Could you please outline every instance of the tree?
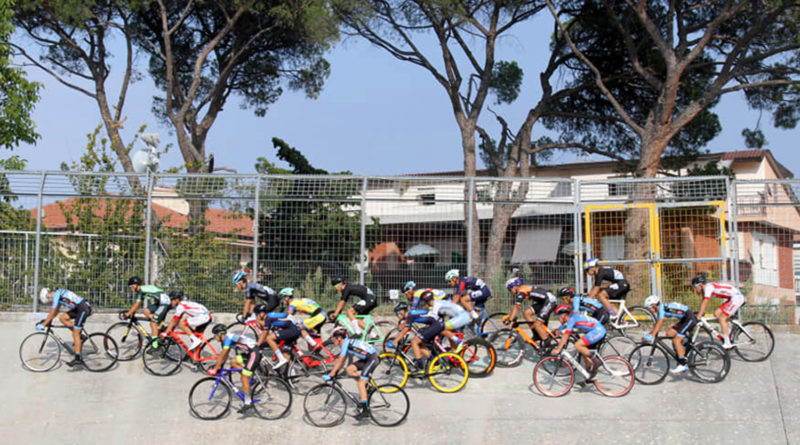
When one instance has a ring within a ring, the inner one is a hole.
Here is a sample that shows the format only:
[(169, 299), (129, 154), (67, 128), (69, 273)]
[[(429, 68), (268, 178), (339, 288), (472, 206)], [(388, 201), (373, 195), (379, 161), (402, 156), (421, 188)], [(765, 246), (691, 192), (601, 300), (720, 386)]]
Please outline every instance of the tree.
[(35, 125), (31, 118), (33, 107), (39, 98), (39, 83), (27, 81), (22, 69), (11, 66), (12, 46), (8, 43), (14, 32), (14, 27), (12, 23), (14, 0), (0, 0), (0, 147), (12, 149), (22, 143), (34, 144), (39, 137), (35, 130)]

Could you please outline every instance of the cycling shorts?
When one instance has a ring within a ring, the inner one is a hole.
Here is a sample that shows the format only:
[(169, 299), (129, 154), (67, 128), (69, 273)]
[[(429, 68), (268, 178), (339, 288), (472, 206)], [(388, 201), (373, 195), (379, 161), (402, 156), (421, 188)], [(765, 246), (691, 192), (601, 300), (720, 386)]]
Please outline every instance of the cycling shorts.
[(167, 304), (155, 304), (147, 307), (149, 311), (152, 315), (152, 321), (156, 323), (160, 323), (164, 321), (168, 312), (171, 307)]
[(208, 312), (194, 317), (190, 317), (185, 320), (187, 325), (193, 330), (197, 332), (203, 332), (207, 326), (211, 321), (211, 316)]
[(697, 324), (697, 320), (695, 316), (692, 311), (687, 311), (677, 324), (672, 327), (677, 333), (676, 335), (683, 338), (684, 337), (691, 332), (692, 328)]
[(243, 369), (243, 374), (247, 376), (251, 375), (253, 370), (258, 364), (261, 360), (261, 352), (259, 348), (253, 348), (252, 350), (246, 351), (242, 351), (241, 356), (244, 360), (239, 362)]
[(474, 305), (482, 305), (491, 297), (491, 293), (488, 287), (485, 287), (468, 293), (471, 301)]
[(377, 299), (375, 298), (369, 298), (371, 299), (364, 300), (364, 299), (360, 300), (353, 305), (355, 312), (359, 315), (365, 315), (369, 314), (372, 310), (378, 306)]
[(426, 342), (432, 340), (440, 333), (444, 330), (444, 324), (439, 320), (433, 322), (428, 326), (422, 329), (418, 332), (417, 337)]
[(549, 321), (550, 316), (556, 307), (556, 301), (546, 300), (544, 301), (538, 302), (533, 305), (532, 308), (538, 319), (546, 325)]
[(301, 322), (303, 326), (306, 330), (310, 330), (312, 331), (319, 332), (319, 329), (326, 320), (326, 315), (323, 311), (315, 315), (307, 318)]
[(364, 380), (369, 380), (372, 373), (379, 363), (380, 359), (377, 353), (374, 353), (369, 356), (363, 359), (357, 360), (352, 363), (361, 373), (360, 378)]
[(736, 293), (735, 295), (721, 305), (720, 304), (720, 309), (723, 313), (729, 317), (736, 313), (736, 312), (744, 303), (744, 296), (740, 293)]
[(606, 325), (610, 319), (608, 311), (605, 307), (601, 307), (601, 308), (595, 310), (593, 314), (590, 315), (597, 320), (599, 322), (604, 325)]
[(445, 324), (446, 328), (450, 330), (456, 330), (461, 328), (465, 326), (470, 323), (471, 317), (468, 312), (464, 311), (455, 317), (450, 318)]
[(88, 302), (85, 300), (80, 303), (74, 308), (69, 310), (67, 314), (74, 322), (74, 329), (83, 329), (83, 325), (85, 321), (92, 313), (92, 309)]
[(625, 298), (630, 289), (629, 283), (625, 280), (620, 280), (622, 281), (613, 283), (605, 289), (604, 289), (608, 295), (608, 298), (612, 300), (620, 300)]
[(595, 328), (585, 333), (579, 340), (587, 346), (595, 345), (602, 341), (606, 334), (606, 329), (602, 324), (598, 324)]
[(301, 333), (300, 329), (294, 324), (289, 324), (289, 325), (281, 329), (275, 331), (275, 335), (277, 340), (282, 341), (289, 343), (295, 340), (300, 337)]

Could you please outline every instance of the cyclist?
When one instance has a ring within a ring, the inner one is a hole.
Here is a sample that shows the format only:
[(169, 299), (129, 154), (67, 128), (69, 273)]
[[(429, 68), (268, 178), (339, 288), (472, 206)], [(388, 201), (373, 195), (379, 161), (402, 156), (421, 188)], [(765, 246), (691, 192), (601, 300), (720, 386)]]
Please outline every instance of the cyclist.
[(479, 315), (473, 306), (482, 307), (491, 296), (491, 291), (482, 279), (474, 277), (460, 277), (460, 273), (458, 269), (453, 269), (446, 272), (445, 279), (448, 284), (456, 288), (452, 299), (454, 303), (459, 303), (469, 312), (473, 320), (477, 320)]
[(356, 419), (361, 419), (369, 417), (369, 411), (367, 391), (367, 383), (370, 379), (372, 373), (378, 364), (380, 359), (376, 349), (367, 342), (356, 339), (348, 338), (346, 329), (338, 328), (333, 331), (332, 336), (333, 343), (340, 348), (340, 353), (329, 374), (323, 374), (323, 380), (327, 381), (331, 380), (344, 365), (348, 356), (352, 356), (356, 359), (349, 365), (345, 369), (348, 375), (356, 379), (360, 398)]
[[(401, 330), (392, 342), (387, 343), (387, 347), (393, 348), (410, 330), (413, 324), (418, 323), (428, 326), (417, 331), (417, 335), (411, 340), (411, 345), (414, 357), (414, 364), (418, 369), (417, 373), (424, 373), (423, 354), (426, 358), (430, 356), (430, 351), (421, 347), (421, 343), (431, 341), (440, 333), (445, 329), (444, 323), (435, 316), (428, 310), (432, 300), (432, 294), (427, 294), (420, 298), (420, 303), (418, 309), (411, 309), (406, 311), (404, 318), (400, 325)], [(394, 307), (401, 317), (403, 307), (399, 304)]]
[(592, 382), (595, 376), (600, 362), (592, 357), (591, 346), (595, 345), (599, 345), (606, 335), (606, 329), (599, 321), (587, 315), (579, 313), (573, 313), (571, 309), (568, 305), (562, 305), (555, 309), (555, 313), (562, 325), (559, 329), (562, 333), (560, 340), (556, 348), (552, 351), (553, 355), (558, 355), (565, 346), (569, 339), (572, 329), (584, 333), (575, 343), (576, 350), (583, 356), (589, 375), (585, 382)]
[(158, 287), (151, 285), (142, 285), (143, 281), (139, 276), (131, 276), (128, 281), (129, 290), (135, 295), (136, 300), (134, 304), (124, 315), (125, 320), (131, 318), (140, 307), (147, 318), (148, 318), (151, 329), (151, 340), (154, 348), (158, 347), (159, 324), (163, 322), (170, 308), (170, 300), (168, 294)]
[(61, 305), (69, 310), (58, 317), (63, 325), (72, 328), (75, 355), (72, 361), (66, 362), (68, 366), (72, 367), (83, 363), (81, 352), (82, 348), (82, 343), (81, 334), (85, 320), (92, 314), (92, 309), (88, 301), (69, 290), (65, 289), (50, 290), (49, 288), (42, 288), (39, 297), (41, 303), (47, 305), (51, 305), (50, 311), (44, 320), (36, 324), (36, 329), (41, 331), (50, 324), (59, 312)]
[(653, 342), (663, 323), (665, 318), (674, 318), (679, 320), (678, 323), (671, 327), (666, 335), (672, 339), (673, 346), (678, 357), (678, 365), (669, 372), (676, 373), (680, 373), (684, 372), (688, 369), (683, 340), (686, 336), (697, 323), (695, 316), (688, 306), (678, 302), (662, 303), (659, 296), (655, 295), (651, 295), (645, 299), (644, 305), (652, 313), (656, 316), (656, 321), (650, 333), (643, 336), (643, 340), (649, 343)]
[(531, 307), (527, 308), (523, 311), (523, 316), (527, 322), (532, 322), (533, 324), (529, 326), (533, 336), (537, 336), (544, 342), (548, 341), (549, 337), (547, 326), (551, 313), (556, 307), (556, 297), (550, 292), (543, 288), (531, 286), (523, 286), (521, 279), (517, 277), (513, 277), (506, 282), (506, 286), (510, 293), (514, 296), (516, 301), (509, 314), (503, 318), (504, 323), (508, 324), (515, 321), (524, 300), (531, 300)]
[[(444, 291), (433, 289), (421, 289), (417, 290), (414, 288), (415, 284), (412, 280), (405, 284), (403, 289), (405, 294), (411, 299), (410, 309), (416, 309), (421, 299), (426, 299), (433, 302), (430, 313), (439, 320), (444, 322), (445, 328), (441, 333), (450, 341), (452, 347), (458, 353), (463, 348), (461, 339), (454, 333), (468, 324), (471, 320), (469, 313), (461, 306), (447, 299)], [(402, 301), (395, 306), (395, 313), (400, 317), (400, 313), (407, 313), (410, 306)], [(394, 342), (387, 342), (388, 347), (394, 347)], [(446, 321), (444, 317), (448, 317)]]
[(407, 281), (403, 287), (403, 291), (410, 303), (412, 308), (416, 308), (422, 295), (429, 293), (433, 295), (433, 300), (449, 300), (448, 295), (443, 290), (427, 288), (418, 289), (414, 281)]
[(309, 350), (313, 350), (319, 346), (318, 342), (309, 334), (309, 330), (318, 334), (326, 319), (326, 315), (318, 303), (311, 299), (307, 298), (294, 298), (294, 288), (282, 288), (279, 292), (283, 305), (287, 306), (287, 313), (290, 315), (300, 312), (307, 314), (308, 317), (299, 322), (298, 326), (301, 331), (301, 335), (305, 340), (309, 346)]
[(256, 304), (256, 298), (262, 299), (268, 307), (268, 312), (277, 309), (280, 303), (280, 299), (278, 295), (274, 290), (267, 286), (262, 285), (254, 281), (248, 281), (249, 275), (246, 271), (241, 270), (234, 273), (232, 280), (235, 287), (234, 291), (245, 291), (245, 303), (242, 312), (242, 322), (248, 319)]
[[(209, 311), (204, 305), (192, 301), (184, 300), (184, 294), (182, 290), (174, 290), (169, 293), (170, 305), (175, 308), (175, 314), (162, 335), (167, 335), (178, 327), (189, 336), (190, 342), (188, 349), (190, 351), (202, 344), (202, 340), (198, 337), (213, 320)], [(184, 313), (188, 319), (182, 320)]]
[(242, 368), (241, 375), (242, 391), (245, 396), (245, 400), (240, 412), (244, 412), (252, 407), (252, 399), (250, 381), (254, 368), (257, 366), (261, 359), (260, 349), (256, 347), (256, 340), (244, 334), (228, 333), (226, 325), (222, 324), (215, 324), (212, 329), (213, 338), (220, 342), (222, 346), (222, 352), (220, 353), (214, 366), (207, 371), (209, 375), (214, 376), (224, 364), (232, 348), (234, 349), (235, 355), (231, 360), (233, 368)]
[(258, 304), (255, 310), (258, 318), (260, 318), (259, 314), (266, 313), (264, 321), (264, 329), (260, 335), (256, 345), (260, 347), (265, 341), (274, 352), (278, 362), (275, 366), (276, 369), (285, 365), (289, 362), (278, 347), (278, 342), (283, 341), (286, 345), (290, 344), (300, 337), (301, 333), (298, 323), (295, 317), (284, 312), (267, 312), (268, 306), (264, 304)]
[(603, 306), (601, 302), (595, 299), (584, 296), (575, 296), (574, 288), (567, 286), (558, 289), (558, 296), (564, 300), (564, 302), (572, 307), (572, 312), (577, 313), (584, 312), (597, 320), (601, 323), (605, 325), (609, 322), (609, 317), (607, 309)]
[(723, 335), (723, 348), (728, 349), (733, 347), (729, 337), (729, 329), (728, 318), (735, 314), (740, 307), (744, 304), (744, 296), (738, 288), (729, 284), (708, 282), (705, 275), (701, 273), (694, 277), (691, 284), (693, 288), (703, 299), (698, 310), (697, 317), (698, 321), (704, 314), (709, 300), (712, 296), (726, 300), (715, 310), (714, 314), (718, 319)]
[[(365, 327), (365, 322), (361, 319), (357, 319), (356, 314), (361, 315), (367, 315), (378, 306), (378, 301), (372, 290), (365, 286), (347, 283), (346, 279), (341, 276), (336, 276), (330, 281), (334, 287), (342, 296), (330, 318), (334, 322), (343, 309), (348, 299), (352, 296), (359, 298), (357, 302), (346, 311), (347, 315), (356, 334), (360, 335)], [(370, 330), (370, 338), (377, 338), (378, 334), (373, 330)]]
[(595, 298), (600, 301), (607, 310), (611, 319), (617, 316), (616, 312), (609, 301), (611, 299), (617, 300), (625, 298), (630, 289), (630, 284), (625, 278), (622, 272), (607, 266), (599, 266), (599, 259), (591, 258), (584, 262), (584, 268), (587, 274), (594, 277), (594, 281), (593, 286), (587, 295), (590, 298)]

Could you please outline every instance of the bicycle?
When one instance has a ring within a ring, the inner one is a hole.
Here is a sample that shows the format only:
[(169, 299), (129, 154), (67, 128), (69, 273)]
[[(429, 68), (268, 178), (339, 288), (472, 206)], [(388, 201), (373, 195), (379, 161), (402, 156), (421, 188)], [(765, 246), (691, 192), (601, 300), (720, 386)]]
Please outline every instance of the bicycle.
[[(609, 300), (609, 302), (619, 305), (616, 311), (617, 316), (610, 319), (607, 324), (609, 332), (613, 330), (619, 331), (622, 335), (631, 337), (637, 339), (643, 335), (651, 332), (655, 322), (655, 316), (646, 308), (642, 306), (633, 306), (629, 309), (626, 305), (626, 299), (619, 300)], [(628, 335), (629, 328), (632, 333)]]
[[(142, 350), (145, 343), (145, 339), (150, 340), (151, 335), (140, 322), (150, 322), (148, 318), (134, 314), (132, 317), (128, 318), (123, 317), (128, 311), (123, 311), (118, 314), (122, 321), (117, 322), (113, 324), (106, 330), (106, 334), (116, 341), (119, 349), (119, 361), (130, 361), (137, 357)], [(163, 322), (159, 324), (159, 333), (163, 326)]]
[[(678, 357), (672, 346), (665, 342), (672, 338), (664, 336), (657, 336), (652, 343), (643, 342), (632, 351), (628, 359), (633, 366), (636, 380), (642, 384), (651, 385), (662, 382), (666, 377), (671, 366), (670, 361), (678, 362)], [(730, 370), (730, 358), (726, 351), (718, 345), (708, 342), (695, 342), (693, 338), (697, 336), (697, 328), (695, 334), (690, 338), (685, 338), (686, 357), (689, 370), (699, 381), (707, 383), (715, 383), (723, 381)]]
[(218, 352), (208, 341), (202, 332), (195, 332), (194, 335), (203, 342), (191, 350), (181, 338), (189, 335), (175, 330), (165, 336), (162, 332), (157, 348), (152, 342), (148, 343), (142, 356), (145, 368), (151, 373), (158, 376), (169, 376), (176, 372), (184, 360), (190, 360), (197, 371), (205, 371), (209, 365), (213, 365), (217, 360)]
[[(356, 316), (357, 319), (362, 319), (366, 322), (361, 334), (357, 334), (348, 316), (344, 313), (340, 313), (333, 322), (333, 328), (339, 327), (343, 327), (347, 329), (349, 337), (353, 337), (371, 344), (383, 344), (386, 337), (383, 332), (389, 330), (395, 324), (390, 321), (382, 320), (375, 322), (372, 319), (371, 314), (361, 315)], [(331, 338), (327, 338), (322, 344), (335, 355), (339, 353), (338, 349), (333, 343)]]
[[(43, 372), (51, 370), (59, 363), (62, 349), (66, 350), (72, 356), (75, 352), (73, 347), (53, 331), (57, 329), (68, 329), (72, 331), (72, 327), (64, 326), (54, 326), (50, 323), (45, 331), (35, 332), (24, 338), (19, 347), (19, 354), (23, 367), (34, 372)], [(116, 343), (112, 338), (103, 333), (94, 333), (88, 334), (82, 329), (81, 334), (82, 348), (81, 352), (83, 363), (87, 370), (94, 372), (100, 372), (108, 370), (117, 362), (119, 353)]]
[[(245, 394), (231, 381), (231, 373), (241, 372), (242, 369), (221, 368), (216, 376), (202, 378), (195, 383), (190, 390), (188, 399), (191, 412), (198, 417), (205, 420), (214, 420), (223, 416), (229, 411), (232, 400), (232, 391), (240, 399), (244, 408)], [(292, 403), (292, 394), (288, 384), (282, 379), (272, 376), (260, 376), (255, 372), (251, 378), (251, 385), (252, 407), (258, 417), (269, 420), (279, 419), (287, 414)]]
[[(758, 362), (766, 360), (771, 354), (774, 348), (774, 335), (767, 325), (761, 322), (753, 321), (743, 323), (739, 320), (733, 318), (729, 318), (730, 331), (729, 331), (732, 348), (744, 361), (751, 362)], [(698, 324), (712, 340), (721, 342), (723, 338), (722, 332), (715, 329), (709, 322), (716, 319), (716, 317), (701, 317)]]
[(584, 377), (582, 384), (593, 383), (598, 390), (607, 397), (621, 397), (629, 393), (635, 382), (634, 371), (631, 364), (624, 358), (617, 356), (602, 357), (597, 350), (592, 350), (592, 355), (599, 363), (593, 380), (589, 380), (590, 374), (580, 362), (580, 361), (564, 350), (557, 356), (549, 356), (539, 361), (533, 370), (533, 381), (538, 390), (547, 397), (559, 397), (568, 393), (575, 384), (575, 369)]
[[(357, 405), (360, 401), (343, 387), (336, 376), (331, 381), (317, 385), (306, 394), (303, 404), (305, 415), (312, 424), (318, 427), (330, 427), (340, 424), (347, 413), (347, 400)], [(410, 409), (410, 401), (404, 389), (390, 383), (379, 388), (371, 381), (367, 388), (367, 396), (370, 418), (380, 426), (389, 427), (398, 425), (405, 420)]]
[[(336, 355), (326, 347), (325, 342), (321, 341), (321, 335), (313, 331), (306, 331), (312, 336), (316, 342), (316, 346), (309, 351), (309, 353), (313, 353), (321, 357), (326, 364), (329, 364), (336, 360)], [(257, 340), (260, 336), (263, 330), (254, 320), (250, 320), (243, 323), (237, 321), (228, 326), (229, 331), (241, 326), (242, 328), (241, 334), (246, 334)], [(292, 348), (300, 357), (305, 357), (305, 356), (301, 349), (293, 341)], [(305, 363), (310, 365), (308, 358), (304, 358)]]

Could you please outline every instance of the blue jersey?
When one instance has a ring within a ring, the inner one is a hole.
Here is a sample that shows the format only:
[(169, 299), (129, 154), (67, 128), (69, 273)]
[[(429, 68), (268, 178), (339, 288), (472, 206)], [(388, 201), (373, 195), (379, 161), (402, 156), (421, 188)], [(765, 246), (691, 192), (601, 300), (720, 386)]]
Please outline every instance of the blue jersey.
[(676, 302), (671, 302), (669, 303), (659, 303), (656, 320), (660, 320), (664, 318), (674, 318), (679, 319), (683, 318), (686, 314), (691, 312), (689, 307), (684, 304)]
[(57, 308), (61, 305), (69, 309), (74, 309), (78, 305), (84, 301), (84, 299), (73, 292), (69, 290), (65, 289), (57, 289), (54, 294), (52, 302), (52, 308)]
[(250, 337), (244, 334), (227, 333), (223, 342), (223, 349), (228, 349), (234, 346), (247, 351), (254, 349), (256, 346), (256, 341)]
[(575, 313), (583, 312), (584, 311), (592, 315), (598, 310), (604, 308), (601, 302), (595, 299), (586, 297), (575, 296), (572, 300), (572, 312)]
[(428, 310), (418, 309), (413, 309), (408, 312), (406, 320), (406, 326), (410, 326), (412, 323), (419, 323), (429, 325), (437, 320), (432, 316)]
[(456, 287), (456, 294), (460, 295), (464, 295), (467, 291), (475, 291), (482, 290), (485, 292), (489, 292), (488, 287), (483, 280), (475, 277), (461, 277)]
[(378, 352), (373, 346), (366, 342), (358, 339), (345, 338), (341, 346), (340, 357), (346, 357), (351, 355), (359, 359), (364, 359)]
[(297, 323), (297, 320), (293, 316), (288, 314), (284, 312), (269, 312), (265, 321), (265, 327), (279, 328), (283, 328)]
[(605, 329), (599, 321), (588, 315), (577, 313), (578, 314), (573, 313), (569, 318), (566, 324), (558, 328), (563, 332), (568, 334), (573, 330), (580, 332), (588, 332), (597, 328), (601, 328)]

